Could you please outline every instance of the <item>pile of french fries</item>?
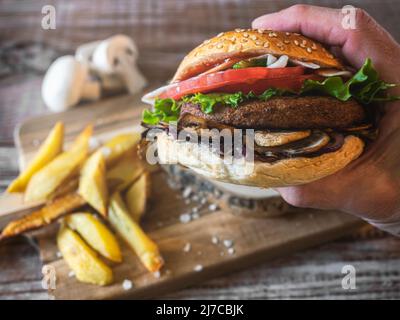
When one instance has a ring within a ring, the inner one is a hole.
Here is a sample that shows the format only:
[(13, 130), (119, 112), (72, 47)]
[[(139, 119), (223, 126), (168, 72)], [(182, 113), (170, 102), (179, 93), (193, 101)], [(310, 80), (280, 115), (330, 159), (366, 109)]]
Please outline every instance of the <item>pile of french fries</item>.
[[(64, 259), (79, 281), (100, 285), (107, 285), (113, 282), (112, 264), (122, 262), (121, 250), (116, 237), (109, 226), (124, 240), (150, 272), (157, 272), (162, 268), (163, 261), (156, 243), (147, 236), (140, 226), (140, 220), (145, 211), (150, 191), (150, 174), (148, 166), (138, 157), (137, 148), (140, 138), (140, 133), (129, 133), (117, 135), (91, 151), (93, 129), (90, 124), (83, 130), (67, 150), (63, 150), (64, 142), (64, 125), (60, 121), (54, 127), (40, 147), (36, 155), (26, 168), (6, 190), (10, 193), (19, 192), (24, 194), (24, 201), (44, 201), (45, 205), (40, 209), (20, 219), (10, 222), (2, 231), (0, 239), (12, 237), (50, 224), (56, 221), (60, 221), (60, 229), (57, 236), (57, 245)], [(81, 210), (90, 207), (86, 212)]]

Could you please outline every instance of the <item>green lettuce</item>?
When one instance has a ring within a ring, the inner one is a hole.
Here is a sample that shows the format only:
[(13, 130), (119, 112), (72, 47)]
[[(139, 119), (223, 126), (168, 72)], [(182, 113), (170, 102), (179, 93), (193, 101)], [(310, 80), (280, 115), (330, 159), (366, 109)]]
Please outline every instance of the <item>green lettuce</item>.
[(206, 94), (200, 93), (184, 96), (181, 100), (177, 101), (169, 98), (165, 99), (156, 99), (153, 111), (147, 110), (143, 111), (143, 122), (150, 125), (155, 125), (161, 122), (177, 121), (178, 120), (182, 103), (188, 102), (199, 105), (202, 111), (207, 114), (212, 113), (216, 105), (224, 105), (236, 108), (243, 102), (247, 100), (256, 99), (265, 101), (273, 97), (287, 95), (326, 95), (334, 97), (342, 101), (346, 101), (353, 98), (366, 105), (375, 102), (379, 102), (399, 100), (400, 96), (392, 96), (388, 95), (386, 90), (395, 86), (395, 84), (387, 83), (380, 79), (378, 73), (374, 68), (370, 59), (368, 58), (358, 72), (351, 78), (344, 82), (341, 77), (337, 76), (328, 78), (323, 81), (306, 80), (303, 85), (302, 89), (298, 92), (281, 89), (269, 88), (260, 95), (257, 95), (251, 92), (247, 94), (241, 92), (231, 93), (210, 93)]
[(345, 82), (343, 82), (342, 78), (338, 76), (328, 78), (323, 81), (306, 80), (300, 93), (301, 94), (308, 93), (325, 94), (336, 98), (342, 101), (346, 101), (352, 98), (354, 98), (364, 104), (369, 104), (376, 101), (390, 101), (400, 99), (398, 97), (387, 95), (386, 90), (397, 85), (393, 84), (387, 83), (380, 79), (378, 73), (373, 67), (371, 59), (368, 58), (358, 72), (351, 78)]

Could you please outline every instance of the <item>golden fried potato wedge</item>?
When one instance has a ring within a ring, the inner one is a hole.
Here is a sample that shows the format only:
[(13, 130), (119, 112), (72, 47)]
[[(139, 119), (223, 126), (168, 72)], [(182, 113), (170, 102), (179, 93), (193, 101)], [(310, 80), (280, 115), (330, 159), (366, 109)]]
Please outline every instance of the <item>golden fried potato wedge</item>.
[(28, 184), (25, 195), (25, 201), (29, 201), (44, 200), (50, 198), (52, 193), (56, 191), (56, 189), (70, 177), (76, 174), (80, 169), (80, 168), (87, 157), (89, 152), (89, 140), (93, 130), (91, 126), (87, 126), (83, 132), (78, 136), (69, 150), (60, 154), (47, 165), (35, 174), (33, 176)]
[(106, 183), (106, 167), (104, 158), (102, 153), (94, 153), (85, 163), (81, 172), (81, 176), (80, 176), (78, 193), (95, 209), (105, 217), (107, 213), (108, 195), (108, 191)]
[(22, 171), (18, 177), (11, 183), (7, 190), (8, 193), (17, 192), (24, 192), (32, 176), (50, 162), (58, 155), (62, 152), (64, 137), (64, 126), (62, 122), (57, 122), (45, 140), (40, 147), (37, 153), (33, 159), (29, 164), (26, 169)]
[(64, 219), (68, 226), (70, 228), (75, 231), (84, 239), (86, 243), (104, 257), (114, 262), (121, 262), (122, 258), (121, 251), (116, 238), (112, 232), (97, 218), (93, 214), (87, 213), (73, 213)]
[(111, 193), (116, 191), (120, 191), (125, 189), (143, 173), (143, 169), (142, 164), (134, 151), (130, 151), (121, 158), (111, 169), (107, 171), (106, 176), (107, 184)]
[(68, 265), (74, 272), (77, 279), (82, 282), (94, 284), (101, 286), (111, 284), (113, 280), (113, 274), (111, 268), (105, 264), (102, 260), (100, 260), (94, 251), (81, 239), (77, 233), (67, 227), (62, 226), (57, 236), (57, 245), (64, 259)]
[(159, 252), (158, 247), (155, 242), (151, 240), (136, 222), (131, 217), (119, 193), (114, 193), (110, 200), (108, 219), (111, 224), (117, 232), (127, 243), (133, 250), (147, 269), (151, 272), (159, 271), (163, 264), (163, 260)]
[(141, 138), (140, 133), (126, 133), (115, 136), (108, 141), (100, 148), (98, 152), (102, 152), (104, 154), (107, 166), (109, 167), (116, 163), (126, 152), (133, 149), (137, 145)]
[(125, 201), (130, 214), (133, 219), (137, 222), (139, 222), (146, 209), (146, 203), (149, 196), (150, 190), (150, 173), (145, 172), (134, 182), (128, 190), (125, 195)]
[(3, 230), (1, 234), (0, 239), (6, 238), (18, 235), (31, 230), (40, 228), (48, 225), (64, 215), (86, 204), (86, 202), (80, 195), (73, 193), (60, 198), (58, 198), (53, 201), (37, 211), (34, 212), (17, 220), (10, 222)]

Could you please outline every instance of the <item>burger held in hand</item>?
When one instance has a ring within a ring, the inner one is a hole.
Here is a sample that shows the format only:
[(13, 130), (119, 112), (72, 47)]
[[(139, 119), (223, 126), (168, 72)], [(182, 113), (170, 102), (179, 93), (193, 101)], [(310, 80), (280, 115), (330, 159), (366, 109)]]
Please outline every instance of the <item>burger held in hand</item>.
[[(394, 85), (381, 81), (370, 60), (366, 59), (364, 65), (358, 71), (346, 66), (319, 43), (299, 34), (268, 30), (236, 29), (207, 40), (190, 52), (182, 61), (170, 84), (145, 95), (142, 101), (152, 104), (152, 108), (144, 111), (142, 123), (148, 130), (157, 129), (157, 150), (160, 163), (178, 163), (212, 179), (237, 184), (267, 188), (303, 184), (316, 180), (336, 172), (361, 155), (370, 140), (377, 134), (375, 124), (379, 116), (377, 104), (394, 99), (385, 92)], [(216, 130), (232, 133), (239, 131), (243, 145), (239, 155), (235, 154), (236, 146), (226, 148), (226, 136), (215, 144), (213, 138)], [(172, 133), (171, 122), (175, 124), (176, 132)], [(200, 134), (195, 139), (191, 139), (193, 133)]]

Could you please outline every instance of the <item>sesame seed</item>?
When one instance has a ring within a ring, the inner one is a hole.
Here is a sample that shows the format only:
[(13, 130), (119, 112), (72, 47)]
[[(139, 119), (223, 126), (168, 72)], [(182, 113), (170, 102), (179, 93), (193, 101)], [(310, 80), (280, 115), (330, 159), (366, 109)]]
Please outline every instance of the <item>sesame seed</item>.
[(228, 239), (223, 240), (223, 243), (225, 247), (229, 248), (233, 246), (233, 241)]
[(250, 39), (251, 38), (254, 42), (255, 41), (258, 39), (256, 35), (251, 35)]
[(195, 266), (193, 270), (197, 272), (199, 272), (203, 270), (203, 266), (200, 264), (199, 264)]
[(270, 37), (274, 37), (274, 33), (272, 32), (271, 32), (267, 35)]
[(241, 29), (239, 28), (237, 28), (233, 31), (237, 32), (241, 32)]
[(240, 42), (244, 43), (248, 42), (248, 39), (244, 38), (240, 40), (242, 41)]
[(290, 41), (288, 40), (284, 40), (285, 45), (286, 44), (290, 44)]
[(311, 49), (312, 48), (314, 50), (318, 49), (317, 48), (315, 43), (312, 43)]
[(302, 43), (300, 45), (301, 48), (306, 48), (306, 45)]
[(257, 29), (257, 32), (261, 34), (263, 34), (264, 30), (262, 29)]
[(249, 36), (250, 35), (246, 32), (244, 32), (243, 35), (243, 37), (248, 38)]
[(125, 279), (122, 284), (123, 289), (126, 290), (126, 291), (131, 289), (133, 285), (132, 286), (132, 281), (131, 281), (127, 279)]
[(267, 40), (266, 43), (265, 41), (263, 46), (266, 48), (267, 48), (271, 45), (270, 44)]
[(307, 52), (310, 53), (312, 53), (312, 49), (311, 48), (307, 48)]
[(302, 44), (306, 45), (307, 43), (307, 41), (306, 40), (302, 40)]
[(223, 48), (223, 44), (218, 44), (217, 47), (217, 49), (219, 49)]
[(191, 248), (191, 243), (188, 242), (188, 244), (187, 242), (183, 248), (183, 251), (187, 253), (188, 252), (190, 252)]
[(261, 41), (257, 41), (255, 42), (256, 46), (261, 46), (262, 44), (262, 42)]
[(332, 59), (335, 57), (331, 54), (328, 54), (328, 57)]
[(289, 32), (284, 33), (288, 36), (290, 36), (292, 34)]
[(220, 37), (224, 35), (224, 32), (222, 32), (218, 34), (217, 37)]
[(298, 40), (294, 40), (294, 43), (297, 47), (299, 45), (299, 41)]
[(208, 39), (203, 42), (205, 44), (211, 43), (210, 42), (211, 40)]

